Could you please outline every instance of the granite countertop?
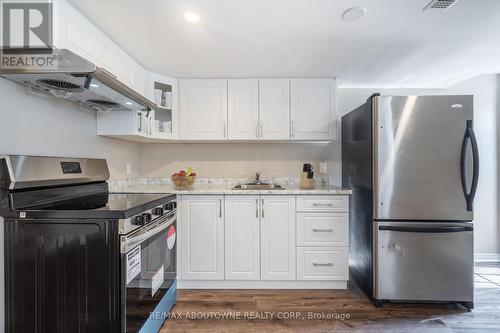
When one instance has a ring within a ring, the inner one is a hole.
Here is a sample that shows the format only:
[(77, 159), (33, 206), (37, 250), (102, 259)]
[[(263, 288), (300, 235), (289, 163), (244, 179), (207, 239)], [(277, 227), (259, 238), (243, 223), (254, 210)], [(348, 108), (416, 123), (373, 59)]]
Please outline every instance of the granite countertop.
[(347, 189), (330, 185), (319, 185), (312, 189), (302, 189), (297, 185), (290, 185), (280, 190), (233, 190), (230, 186), (222, 184), (215, 184), (211, 185), (201, 184), (195, 184), (191, 189), (177, 189), (173, 184), (135, 184), (128, 186), (110, 187), (110, 192), (115, 193), (152, 193), (169, 194), (171, 193), (187, 195), (234, 194), (240, 194), (255, 195), (268, 194), (295, 195), (299, 194), (318, 195), (347, 195), (352, 193), (351, 189)]

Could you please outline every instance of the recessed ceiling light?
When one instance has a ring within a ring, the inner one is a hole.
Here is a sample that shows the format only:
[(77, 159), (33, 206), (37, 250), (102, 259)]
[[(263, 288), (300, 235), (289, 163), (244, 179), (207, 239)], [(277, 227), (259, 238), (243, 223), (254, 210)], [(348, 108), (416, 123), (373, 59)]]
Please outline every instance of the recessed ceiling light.
[(184, 19), (189, 22), (191, 23), (195, 23), (199, 21), (200, 18), (199, 15), (193, 12), (188, 12), (184, 13)]
[(90, 84), (91, 87), (95, 88), (99, 88), (99, 85), (95, 84)]
[(362, 18), (366, 15), (367, 10), (365, 8), (357, 7), (353, 7), (348, 9), (342, 14), (342, 19), (346, 21), (350, 21), (350, 22), (358, 20)]
[(131, 102), (127, 102), (124, 104), (129, 105), (133, 105), (133, 103)]

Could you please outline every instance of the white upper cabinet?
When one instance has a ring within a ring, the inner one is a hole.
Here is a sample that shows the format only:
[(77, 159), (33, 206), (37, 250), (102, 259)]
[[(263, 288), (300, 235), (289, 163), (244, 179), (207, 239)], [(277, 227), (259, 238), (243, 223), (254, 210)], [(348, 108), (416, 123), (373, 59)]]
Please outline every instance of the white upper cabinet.
[(227, 140), (227, 80), (209, 79), (191, 79), (187, 80), (180, 80), (180, 101), (181, 139), (186, 140)]
[(228, 80), (228, 140), (290, 140), (289, 132), (290, 126), (289, 80), (273, 79), (247, 79), (243, 80)]
[(225, 195), (225, 280), (260, 280), (260, 229), (259, 206), (259, 195)]
[(336, 84), (334, 79), (291, 79), (291, 140), (332, 140), (336, 139), (337, 130), (336, 119), (336, 100), (335, 96), (336, 88)]
[(245, 79), (243, 80), (228, 80), (228, 140), (257, 140), (259, 137), (259, 110), (258, 106), (259, 102), (259, 80)]
[(58, 48), (65, 48), (94, 63), (98, 66), (106, 70), (125, 84), (145, 96), (146, 94), (146, 72), (139, 63), (138, 63), (78, 11), (66, 1), (62, 0), (54, 2), (54, 14), (53, 27), (54, 45)]
[(263, 79), (259, 81), (259, 137), (263, 140), (290, 140), (290, 81), (285, 79)]

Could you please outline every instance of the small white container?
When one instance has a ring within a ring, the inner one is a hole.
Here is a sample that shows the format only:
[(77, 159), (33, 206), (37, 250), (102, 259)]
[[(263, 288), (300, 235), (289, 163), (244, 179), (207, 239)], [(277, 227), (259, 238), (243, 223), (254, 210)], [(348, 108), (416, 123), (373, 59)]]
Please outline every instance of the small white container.
[(162, 101), (162, 97), (163, 91), (160, 89), (155, 89), (154, 92), (154, 101), (156, 105), (161, 106)]
[(163, 94), (164, 102), (162, 106), (168, 109), (171, 109), (172, 107), (172, 92), (164, 92)]
[(163, 129), (164, 133), (172, 133), (172, 122), (170, 121), (166, 121), (164, 122), (163, 123)]

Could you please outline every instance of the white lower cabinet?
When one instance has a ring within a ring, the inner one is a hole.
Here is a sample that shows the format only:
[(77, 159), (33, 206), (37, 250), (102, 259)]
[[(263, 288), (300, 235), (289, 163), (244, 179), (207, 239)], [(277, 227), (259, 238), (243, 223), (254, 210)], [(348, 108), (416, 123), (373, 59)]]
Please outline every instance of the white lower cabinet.
[(319, 281), (323, 280), (334, 281), (347, 281), (349, 277), (348, 243), (349, 233), (348, 195), (333, 195), (315, 196), (297, 195), (297, 280), (308, 280)]
[(295, 197), (283, 195), (270, 196), (261, 196), (262, 211), (261, 212), (261, 249), (262, 253), (261, 258), (261, 280), (295, 280), (296, 271), (295, 256)]
[(348, 246), (348, 213), (297, 213), (297, 246)]
[(222, 195), (204, 196), (181, 196), (180, 203), (180, 221), (178, 225), (180, 237), (179, 246), (180, 255), (179, 259), (180, 275), (182, 279), (199, 279), (220, 280), (224, 280), (224, 222), (223, 211), (224, 199)]
[(225, 195), (225, 279), (230, 280), (260, 280), (260, 233), (259, 196), (253, 195), (249, 196), (245, 195)]
[(297, 280), (333, 280), (348, 281), (348, 247), (297, 247)]
[[(330, 202), (347, 202), (345, 198), (334, 196), (316, 196), (309, 198), (303, 195), (179, 195), (179, 246), (178, 251), (180, 288), (278, 288), (327, 289), (346, 288), (348, 279), (348, 209), (347, 205), (330, 206)], [(322, 204), (321, 206), (304, 204), (310, 202)]]

